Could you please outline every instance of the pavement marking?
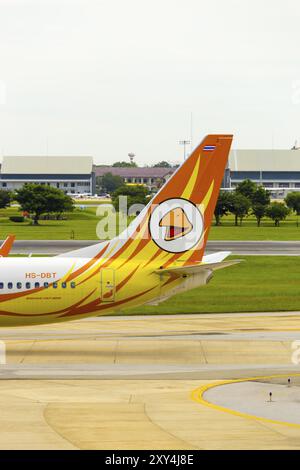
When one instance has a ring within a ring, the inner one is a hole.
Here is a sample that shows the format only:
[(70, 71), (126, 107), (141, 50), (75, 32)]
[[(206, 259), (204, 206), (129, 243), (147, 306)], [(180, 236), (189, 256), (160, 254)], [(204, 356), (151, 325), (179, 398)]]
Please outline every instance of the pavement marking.
[(300, 377), (300, 374), (278, 374), (276, 375), (255, 377), (230, 380), (224, 380), (204, 385), (196, 389), (191, 392), (191, 399), (196, 402), (207, 407), (214, 409), (218, 411), (225, 412), (233, 415), (239, 417), (251, 420), (259, 421), (259, 422), (275, 424), (300, 429), (300, 424), (286, 422), (262, 417), (246, 413), (237, 411), (233, 409), (221, 406), (210, 402), (204, 398), (204, 393), (210, 389), (229, 384), (245, 382), (252, 381), (264, 380), (277, 378), (296, 377)]

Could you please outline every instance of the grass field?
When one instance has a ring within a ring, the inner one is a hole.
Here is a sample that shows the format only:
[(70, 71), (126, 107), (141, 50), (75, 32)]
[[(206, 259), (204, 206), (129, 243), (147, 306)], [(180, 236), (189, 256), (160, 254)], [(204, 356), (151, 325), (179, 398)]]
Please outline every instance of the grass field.
[(0, 209), (0, 239), (6, 238), (7, 234), (12, 233), (16, 235), (17, 239), (22, 240), (31, 240), (35, 239), (40, 240), (46, 239), (61, 240), (71, 239), (73, 236), (77, 239), (96, 239), (96, 226), (100, 219), (96, 214), (96, 207), (89, 207), (82, 210), (78, 207), (71, 213), (66, 214), (67, 220), (49, 220), (47, 221), (41, 220), (38, 226), (33, 226), (27, 221), (20, 223), (11, 222), (9, 219), (10, 216), (20, 214), (17, 207), (13, 207), (5, 209)]
[(246, 256), (240, 257), (232, 256), (231, 258), (239, 258), (245, 260), (242, 263), (216, 272), (211, 282), (207, 285), (174, 297), (156, 307), (150, 306), (145, 306), (125, 311), (130, 314), (168, 314), (201, 313), (249, 312), (288, 311), (295, 311), (300, 310), (300, 257), (254, 256)]
[[(54, 221), (56, 220), (40, 221), (40, 226), (33, 226), (27, 221), (23, 223), (17, 223), (9, 221), (9, 217), (13, 215), (20, 215), (17, 207), (13, 207), (6, 209), (0, 209), (0, 239), (5, 238), (10, 233), (14, 233), (19, 240), (38, 239), (38, 240), (47, 239), (67, 240), (73, 237), (80, 240), (93, 240), (97, 238), (96, 232), (96, 228), (100, 218), (96, 213), (97, 207), (88, 206), (83, 210), (78, 207), (72, 213), (66, 214), (67, 220)], [(209, 238), (212, 240), (274, 240), (292, 240), (290, 241), (300, 240), (300, 227), (297, 226), (297, 217), (291, 214), (286, 221), (282, 222), (279, 227), (275, 227), (272, 221), (267, 219), (263, 220), (261, 227), (257, 227), (255, 219), (252, 216), (245, 219), (242, 226), (235, 227), (233, 217), (229, 216), (222, 219), (222, 225), (218, 227), (212, 225)]]
[(260, 227), (257, 227), (255, 218), (252, 215), (244, 220), (242, 226), (235, 227), (234, 224), (233, 216), (227, 216), (222, 219), (222, 225), (217, 227), (212, 224), (209, 237), (212, 240), (261, 240), (284, 241), (290, 240), (295, 241), (300, 240), (300, 217), (299, 220), (299, 226), (297, 226), (297, 217), (294, 215), (289, 215), (287, 219), (283, 222), (281, 222), (279, 227), (274, 227), (274, 222), (269, 219), (263, 219)]
[(82, 199), (75, 199), (74, 201), (74, 205), (77, 206), (83, 205), (86, 206), (95, 206), (95, 205), (111, 203), (111, 199), (107, 198), (102, 198), (104, 199), (90, 199), (86, 200)]

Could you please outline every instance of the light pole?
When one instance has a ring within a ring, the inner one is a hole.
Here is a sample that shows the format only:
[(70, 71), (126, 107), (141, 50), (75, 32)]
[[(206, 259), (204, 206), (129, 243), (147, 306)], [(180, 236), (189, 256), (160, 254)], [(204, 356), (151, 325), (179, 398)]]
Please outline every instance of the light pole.
[(191, 141), (189, 140), (180, 140), (179, 143), (181, 145), (183, 145), (184, 149), (184, 161), (186, 158), (186, 146), (191, 144)]

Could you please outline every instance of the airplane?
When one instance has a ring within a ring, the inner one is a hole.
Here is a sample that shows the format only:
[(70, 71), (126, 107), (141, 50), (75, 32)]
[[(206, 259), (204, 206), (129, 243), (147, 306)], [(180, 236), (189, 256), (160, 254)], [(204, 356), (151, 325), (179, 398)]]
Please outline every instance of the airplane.
[(156, 304), (176, 294), (208, 283), (214, 271), (235, 264), (235, 260), (224, 261), (231, 252), (221, 252), (208, 255), (204, 255), (205, 248), (214, 211), (233, 137), (233, 135), (208, 135), (183, 163), (123, 233), (110, 240), (100, 242), (96, 244), (52, 257), (26, 257), (22, 258), (4, 257), (0, 261), (0, 327), (46, 324), (80, 319), (91, 316), (98, 316), (113, 312), (122, 312), (128, 308), (149, 304)]

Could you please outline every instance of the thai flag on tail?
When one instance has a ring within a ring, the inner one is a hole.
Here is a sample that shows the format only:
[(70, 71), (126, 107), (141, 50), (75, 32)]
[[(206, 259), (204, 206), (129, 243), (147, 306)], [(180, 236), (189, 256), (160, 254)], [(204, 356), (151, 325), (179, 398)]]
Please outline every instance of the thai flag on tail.
[(206, 145), (203, 149), (203, 151), (209, 152), (213, 152), (216, 148), (216, 146), (212, 145)]

